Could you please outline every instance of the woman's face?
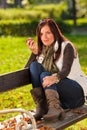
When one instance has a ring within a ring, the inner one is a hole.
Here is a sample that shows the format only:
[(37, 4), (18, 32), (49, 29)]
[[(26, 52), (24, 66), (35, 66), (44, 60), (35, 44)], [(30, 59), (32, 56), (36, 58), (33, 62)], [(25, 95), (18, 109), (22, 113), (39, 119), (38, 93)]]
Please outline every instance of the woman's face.
[(46, 26), (43, 26), (40, 33), (40, 37), (42, 42), (45, 46), (50, 46), (54, 41), (54, 36), (50, 29), (48, 25), (44, 25)]

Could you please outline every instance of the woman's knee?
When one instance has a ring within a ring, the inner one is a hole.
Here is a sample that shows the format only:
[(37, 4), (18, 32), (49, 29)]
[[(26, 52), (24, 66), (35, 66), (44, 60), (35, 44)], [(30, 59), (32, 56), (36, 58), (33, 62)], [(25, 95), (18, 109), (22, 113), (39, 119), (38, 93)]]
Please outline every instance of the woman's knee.
[(35, 61), (31, 63), (30, 66), (30, 70), (34, 69), (35, 67), (35, 65), (36, 67), (38, 63)]
[(40, 75), (40, 79), (42, 83), (44, 77), (49, 76), (52, 74), (48, 72), (42, 72)]
[(37, 66), (38, 63), (37, 62), (33, 62), (30, 64), (29, 71), (30, 69), (30, 74), (32, 74), (36, 75), (38, 73), (37, 69), (38, 71)]

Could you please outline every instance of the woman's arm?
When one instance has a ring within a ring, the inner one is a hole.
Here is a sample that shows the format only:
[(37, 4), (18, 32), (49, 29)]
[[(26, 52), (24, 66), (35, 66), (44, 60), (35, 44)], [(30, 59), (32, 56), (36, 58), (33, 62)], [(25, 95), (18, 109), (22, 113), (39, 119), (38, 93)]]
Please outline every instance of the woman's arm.
[(58, 72), (58, 77), (59, 79), (63, 79), (63, 78), (67, 77), (70, 72), (73, 61), (75, 57), (74, 54), (74, 50), (73, 46), (69, 43), (68, 43), (65, 48), (64, 53), (63, 59), (63, 63), (61, 71)]

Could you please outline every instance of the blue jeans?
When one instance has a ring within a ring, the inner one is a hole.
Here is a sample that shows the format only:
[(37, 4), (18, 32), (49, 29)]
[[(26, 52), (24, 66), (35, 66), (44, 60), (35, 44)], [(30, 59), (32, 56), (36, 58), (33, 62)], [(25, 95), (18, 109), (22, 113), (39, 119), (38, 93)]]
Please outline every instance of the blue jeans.
[[(55, 84), (57, 83), (54, 84), (49, 87), (45, 88), (46, 89), (53, 89), (58, 92), (61, 104), (61, 105), (64, 109), (69, 108), (75, 108), (80, 106), (84, 104), (84, 96), (82, 88), (76, 81), (66, 78), (64, 79), (62, 79), (59, 83)], [(50, 74), (52, 73), (47, 72), (41, 64), (37, 62), (32, 62), (29, 69), (30, 69), (31, 81), (33, 88), (38, 87), (42, 87), (43, 78), (46, 76), (52, 75)]]

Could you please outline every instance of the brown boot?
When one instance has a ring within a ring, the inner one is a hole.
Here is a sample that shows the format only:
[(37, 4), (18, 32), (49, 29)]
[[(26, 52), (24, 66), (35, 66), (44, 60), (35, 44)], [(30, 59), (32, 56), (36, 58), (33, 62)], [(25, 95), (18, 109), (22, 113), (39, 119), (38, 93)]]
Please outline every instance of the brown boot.
[(45, 95), (44, 90), (43, 92), (41, 87), (36, 87), (38, 88), (35, 88), (30, 91), (34, 101), (36, 105), (36, 114), (34, 116), (36, 120), (36, 121), (41, 119), (43, 115), (47, 113), (48, 111), (48, 107)]
[(46, 91), (45, 89), (45, 94), (47, 99), (48, 105), (48, 113), (43, 116), (44, 120), (49, 121), (54, 121), (59, 119), (60, 120), (64, 119), (65, 115), (64, 111), (61, 107), (60, 105), (59, 96), (57, 92), (58, 91), (56, 91), (52, 89), (47, 89)]

